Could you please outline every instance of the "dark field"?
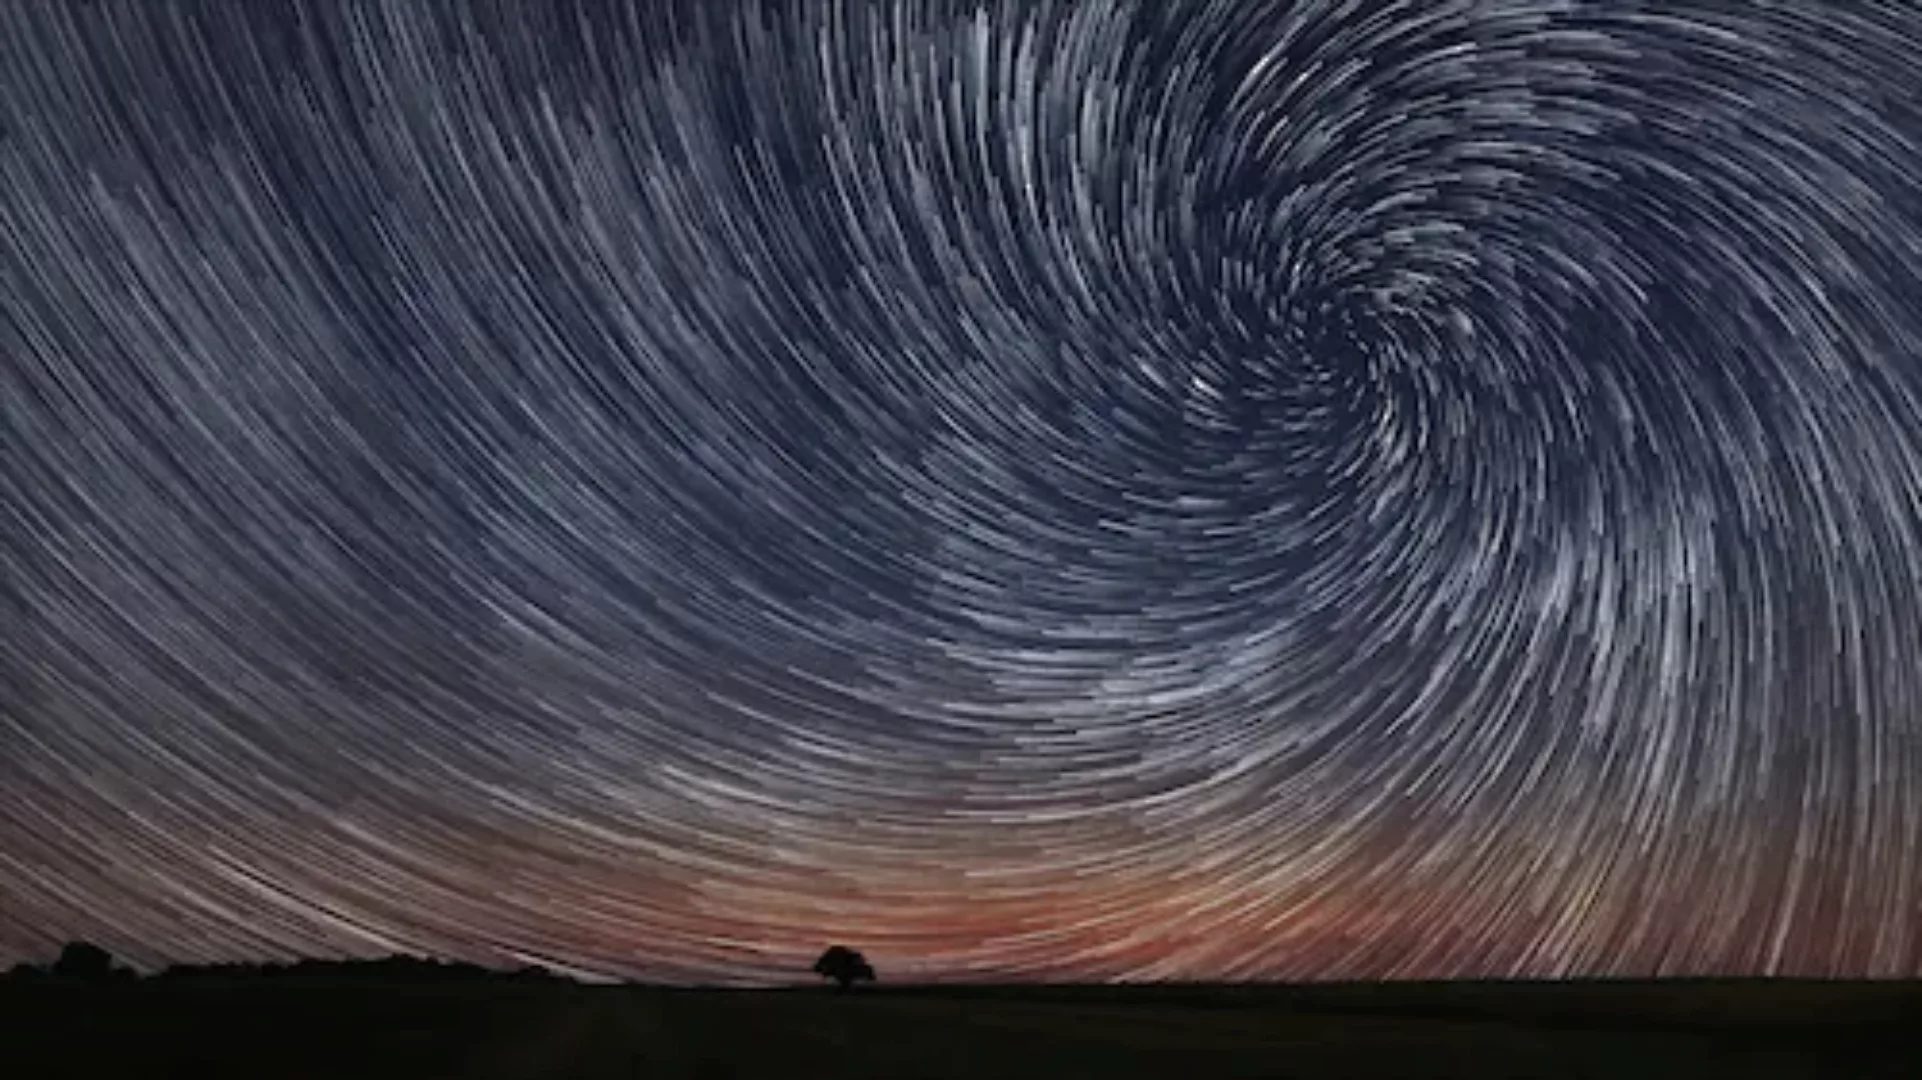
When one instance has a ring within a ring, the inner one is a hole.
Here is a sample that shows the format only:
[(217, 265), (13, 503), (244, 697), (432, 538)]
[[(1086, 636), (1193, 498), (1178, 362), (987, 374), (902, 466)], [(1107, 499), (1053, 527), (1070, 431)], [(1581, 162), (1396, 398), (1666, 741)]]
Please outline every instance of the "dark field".
[(964, 988), (880, 987), (840, 994), (825, 990), (729, 991), (502, 983), (408, 986), (328, 982), (208, 980), (72, 986), (55, 982), (0, 987), (0, 1077), (480, 1078), (799, 1077), (843, 1078), (1080, 1077), (1204, 1078), (1539, 1077), (1722, 1077), (1922, 1077), (1921, 988), (1913, 984), (1758, 982), (1341, 985), (1293, 988), (1204, 986)]

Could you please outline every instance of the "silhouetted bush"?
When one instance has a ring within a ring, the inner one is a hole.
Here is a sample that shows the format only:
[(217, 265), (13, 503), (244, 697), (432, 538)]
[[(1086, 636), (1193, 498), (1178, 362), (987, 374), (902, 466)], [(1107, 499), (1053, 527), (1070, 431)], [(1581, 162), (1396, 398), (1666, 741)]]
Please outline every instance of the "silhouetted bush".
[(64, 946), (52, 969), (53, 975), (79, 979), (105, 979), (113, 973), (112, 955), (106, 950), (96, 945), (82, 941), (74, 941)]
[(856, 982), (873, 982), (877, 980), (874, 970), (862, 954), (841, 944), (829, 947), (814, 964), (812, 971), (818, 975), (834, 981), (840, 989), (846, 989)]
[(507, 977), (519, 981), (549, 982), (558, 981), (566, 981), (564, 977), (541, 965), (527, 965), (507, 973)]

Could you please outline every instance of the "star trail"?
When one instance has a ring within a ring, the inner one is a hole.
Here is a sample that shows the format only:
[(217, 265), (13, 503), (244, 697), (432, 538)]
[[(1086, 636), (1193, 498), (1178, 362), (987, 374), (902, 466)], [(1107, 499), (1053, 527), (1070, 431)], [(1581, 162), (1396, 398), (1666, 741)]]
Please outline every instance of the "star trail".
[(489, 3), (0, 1), (0, 961), (47, 959), (66, 938), (91, 938), (141, 965), (402, 952), (676, 982), (793, 981), (831, 940), (860, 947), (888, 980), (1922, 973), (1922, 25), (1914, 3), (1512, 0), (679, 0)]

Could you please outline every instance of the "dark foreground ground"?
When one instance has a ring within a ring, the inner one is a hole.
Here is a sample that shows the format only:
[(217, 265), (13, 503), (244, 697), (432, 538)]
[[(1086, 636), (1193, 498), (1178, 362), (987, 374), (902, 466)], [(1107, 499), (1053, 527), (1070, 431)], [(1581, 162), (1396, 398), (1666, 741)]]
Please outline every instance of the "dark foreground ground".
[(1249, 987), (874, 988), (842, 995), (826, 991), (713, 991), (533, 984), (414, 986), (216, 980), (86, 985), (41, 984), (0, 988), (0, 1076), (17, 1077), (476, 1078), (890, 1078), (1296, 1078), (1600, 1078), (1922, 1077), (1922, 987), (1912, 984), (1763, 982), (1514, 984), (1395, 984), (1379, 986)]

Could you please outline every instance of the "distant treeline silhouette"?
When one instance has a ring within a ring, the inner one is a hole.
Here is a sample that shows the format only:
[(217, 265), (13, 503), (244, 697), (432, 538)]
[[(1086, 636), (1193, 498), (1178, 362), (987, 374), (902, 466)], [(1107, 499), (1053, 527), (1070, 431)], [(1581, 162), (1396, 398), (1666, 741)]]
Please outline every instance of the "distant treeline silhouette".
[[(60, 980), (69, 982), (223, 980), (272, 978), (397, 983), (436, 983), (490, 981), (574, 983), (572, 978), (535, 964), (509, 970), (494, 969), (471, 963), (400, 954), (376, 958), (334, 959), (302, 959), (290, 962), (178, 964), (144, 977), (131, 968), (116, 963), (109, 951), (88, 941), (68, 942), (52, 965), (17, 964), (0, 977), (0, 982)], [(860, 952), (841, 944), (827, 948), (810, 970), (844, 991), (858, 983), (874, 983), (877, 978), (874, 968)]]
[[(377, 958), (345, 959), (302, 959), (291, 962), (200, 964), (173, 965), (145, 978), (151, 980), (233, 979), (270, 977), (395, 982), (523, 981), (572, 982), (569, 978), (534, 964), (511, 970), (494, 969), (467, 962), (452, 962), (410, 955), (394, 955)], [(132, 968), (116, 964), (108, 950), (88, 942), (68, 942), (52, 965), (17, 964), (3, 975), (7, 981), (45, 979), (91, 982), (142, 978)]]

